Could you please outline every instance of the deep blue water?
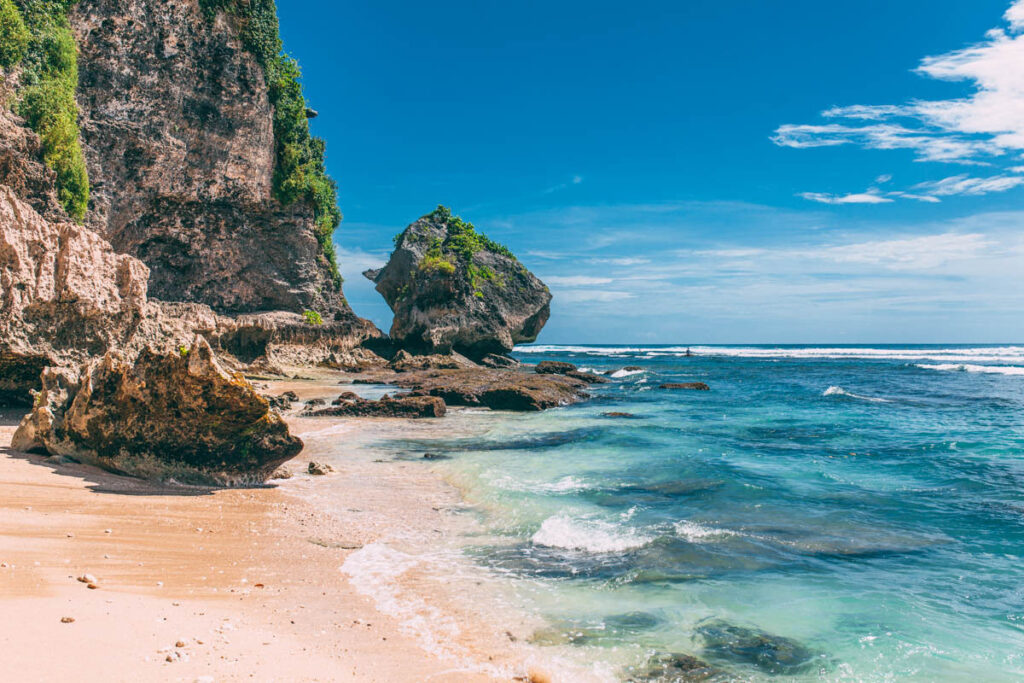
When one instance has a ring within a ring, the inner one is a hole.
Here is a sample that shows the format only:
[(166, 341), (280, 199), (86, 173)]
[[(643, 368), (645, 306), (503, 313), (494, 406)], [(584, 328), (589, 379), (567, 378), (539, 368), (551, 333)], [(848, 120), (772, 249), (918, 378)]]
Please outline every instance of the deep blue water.
[[(537, 414), (492, 416), (478, 435), (430, 443), (431, 450), (452, 457), (436, 465), (483, 511), (490, 533), (466, 550), (476, 561), (506, 574), (520, 586), (523, 602), (553, 625), (535, 634), (535, 642), (570, 649), (628, 676), (656, 652), (686, 653), (706, 660), (719, 680), (805, 679), (844, 680), (1021, 680), (1024, 669), (1024, 346), (848, 347), (694, 347), (690, 358), (681, 347), (526, 347), (517, 352), (523, 361), (566, 360), (599, 373), (634, 365), (645, 369), (595, 387), (593, 401)], [(703, 381), (712, 386), (709, 392), (661, 390), (660, 382)], [(629, 412), (632, 417), (608, 417), (607, 412)]]

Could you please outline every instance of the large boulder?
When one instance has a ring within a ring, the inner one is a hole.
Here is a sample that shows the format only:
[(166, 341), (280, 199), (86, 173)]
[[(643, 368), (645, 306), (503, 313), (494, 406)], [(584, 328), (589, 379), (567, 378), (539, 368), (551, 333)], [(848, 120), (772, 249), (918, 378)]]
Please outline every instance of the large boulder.
[(133, 364), (115, 351), (83, 365), (77, 373), (66, 369), (49, 368), (43, 372), (42, 387), (31, 413), (21, 421), (11, 446), (20, 451), (38, 451), (70, 457), (123, 474), (184, 483), (234, 485), (264, 482), (279, 465), (298, 454), (304, 444), (290, 433), (285, 423), (240, 375), (230, 376), (219, 364), (206, 340), (199, 336), (188, 350), (168, 354), (145, 348)]
[(478, 361), (488, 354), (505, 354), (516, 344), (534, 341), (549, 317), (551, 296), (547, 287), (531, 273), (505, 248), (495, 243), (442, 206), (406, 228), (395, 240), (395, 248), (386, 267), (364, 273), (375, 285), (395, 313), (390, 337), (412, 353), (448, 353), (455, 351)]

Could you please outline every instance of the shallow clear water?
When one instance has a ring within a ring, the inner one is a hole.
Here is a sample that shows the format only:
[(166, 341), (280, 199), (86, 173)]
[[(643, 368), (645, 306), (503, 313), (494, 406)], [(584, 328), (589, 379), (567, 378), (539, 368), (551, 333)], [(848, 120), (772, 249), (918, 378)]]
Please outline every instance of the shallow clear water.
[[(524, 605), (541, 613), (553, 627), (535, 634), (535, 642), (570, 648), (583, 659), (606, 662), (623, 677), (636, 674), (654, 652), (686, 653), (706, 661), (719, 679), (882, 680), (1019, 680), (1024, 671), (1024, 347), (694, 347), (692, 358), (680, 347), (535, 347), (518, 350), (523, 361), (567, 360), (600, 373), (636, 364), (646, 369), (595, 387), (593, 401), (537, 414), (473, 414), (473, 429), (458, 436), (393, 444), (410, 455), (428, 452), (450, 458), (433, 462), (484, 514), (489, 533), (470, 542), (469, 556), (515, 581)], [(659, 383), (704, 380), (710, 392), (661, 390)], [(629, 412), (633, 417), (605, 417), (607, 412)]]

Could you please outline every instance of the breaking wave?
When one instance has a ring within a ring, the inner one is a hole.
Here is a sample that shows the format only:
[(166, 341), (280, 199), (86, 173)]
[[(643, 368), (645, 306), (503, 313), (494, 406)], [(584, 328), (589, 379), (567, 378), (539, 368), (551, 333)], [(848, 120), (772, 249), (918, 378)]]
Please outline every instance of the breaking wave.
[(848, 391), (838, 386), (830, 386), (821, 394), (825, 397), (838, 396), (880, 403), (886, 403), (891, 402), (887, 399), (860, 395)]
[(623, 527), (603, 520), (573, 518), (563, 514), (559, 514), (545, 520), (538, 531), (530, 538), (534, 545), (595, 553), (620, 553), (646, 545), (654, 539), (628, 527)]

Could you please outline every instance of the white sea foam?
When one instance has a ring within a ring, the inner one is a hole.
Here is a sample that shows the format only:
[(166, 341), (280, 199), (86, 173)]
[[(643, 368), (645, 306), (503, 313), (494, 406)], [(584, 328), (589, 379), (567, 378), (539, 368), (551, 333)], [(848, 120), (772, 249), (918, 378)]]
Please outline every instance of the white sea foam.
[(610, 377), (615, 378), (622, 378), (630, 376), (639, 374), (643, 374), (646, 370), (629, 370), (621, 369), (617, 370), (610, 374)]
[(639, 533), (634, 529), (595, 519), (574, 518), (563, 514), (547, 518), (531, 539), (535, 545), (596, 553), (615, 553), (641, 547), (651, 542), (652, 538)]
[(418, 567), (425, 559), (399, 551), (383, 543), (377, 542), (369, 544), (349, 555), (341, 569), (357, 592), (372, 599), (378, 611), (398, 620), (402, 631), (413, 637), (424, 650), (457, 666), (460, 671), (475, 671), (502, 678), (510, 678), (511, 672), (488, 663), (474, 661), (470, 653), (454, 641), (461, 631), (455, 621), (420, 598), (402, 589), (400, 579), (404, 574)]
[(582, 491), (592, 487), (584, 479), (569, 475), (552, 482), (543, 482), (527, 481), (511, 476), (503, 476), (493, 480), (489, 483), (496, 488), (508, 491), (535, 492), (560, 493), (569, 493)]
[(848, 391), (838, 386), (830, 386), (821, 394), (826, 397), (835, 396), (839, 396), (880, 403), (886, 403), (891, 402), (887, 399), (876, 397), (870, 397), (856, 394)]
[(515, 351), (523, 354), (540, 353), (554, 354), (571, 353), (616, 357), (626, 354), (643, 355), (649, 358), (664, 356), (675, 357), (685, 356), (688, 351), (697, 356), (708, 356), (777, 359), (785, 358), (880, 360), (931, 361), (938, 363), (999, 363), (1024, 366), (1024, 346), (981, 347), (887, 348), (853, 347), (755, 347), (749, 346), (719, 347), (715, 346), (629, 347), (611, 347), (534, 345), (516, 347)]
[(680, 520), (674, 524), (674, 528), (678, 536), (692, 543), (703, 543), (726, 537), (736, 536), (737, 532), (726, 529), (710, 527), (686, 520)]
[(1016, 376), (1024, 376), (1024, 367), (1018, 366), (996, 366), (972, 364), (916, 364), (920, 368), (941, 371), (953, 371), (979, 373), (1011, 375)]

